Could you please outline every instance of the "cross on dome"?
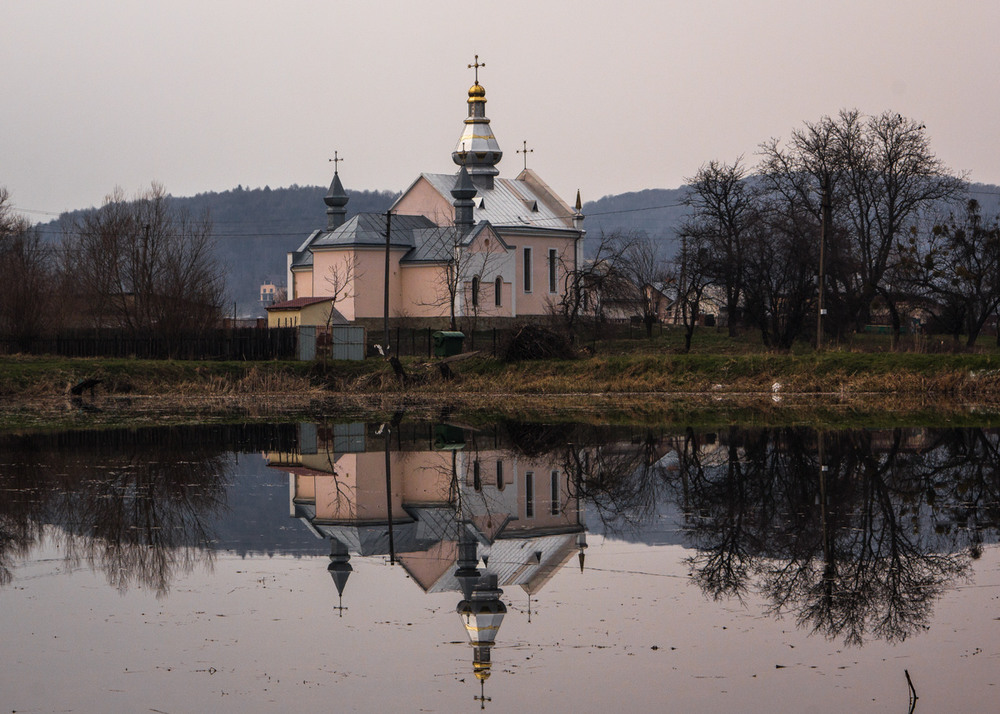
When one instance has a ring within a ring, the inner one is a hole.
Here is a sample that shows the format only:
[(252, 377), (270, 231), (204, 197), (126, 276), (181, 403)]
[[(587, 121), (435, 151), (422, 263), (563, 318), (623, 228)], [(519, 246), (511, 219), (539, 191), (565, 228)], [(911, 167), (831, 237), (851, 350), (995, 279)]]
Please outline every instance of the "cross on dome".
[(478, 54), (475, 55), (474, 63), (468, 65), (468, 68), (474, 68), (475, 72), (475, 84), (479, 85), (478, 84), (478, 67), (485, 67), (485, 62), (481, 63), (478, 62)]
[(338, 172), (338, 164), (344, 160), (338, 157), (338, 152), (335, 149), (335, 157), (327, 161), (335, 163), (335, 174), (339, 173)]

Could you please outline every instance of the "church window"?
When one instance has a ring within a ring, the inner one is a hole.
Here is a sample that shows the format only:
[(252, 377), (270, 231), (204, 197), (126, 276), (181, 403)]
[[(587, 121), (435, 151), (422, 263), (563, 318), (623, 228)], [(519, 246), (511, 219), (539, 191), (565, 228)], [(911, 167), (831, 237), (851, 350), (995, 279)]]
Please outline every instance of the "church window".
[(550, 511), (551, 515), (558, 515), (560, 503), (559, 472), (557, 471), (551, 471), (551, 500)]
[(531, 282), (532, 272), (531, 260), (532, 258), (532, 250), (529, 246), (528, 247), (523, 248), (523, 289), (525, 293), (530, 293), (532, 290), (532, 280)]
[(548, 252), (549, 287), (549, 293), (557, 293), (557, 251), (551, 248)]
[(471, 301), (473, 307), (479, 307), (479, 300), (480, 278), (477, 276), (473, 277), (471, 287)]
[(481, 465), (478, 459), (473, 462), (473, 486), (474, 490), (478, 492), (482, 490), (481, 471)]
[(503, 463), (500, 459), (496, 463), (496, 484), (498, 490), (503, 490), (505, 484), (504, 483)]
[(503, 282), (501, 277), (497, 277), (495, 283), (495, 307), (502, 307), (502, 296)]

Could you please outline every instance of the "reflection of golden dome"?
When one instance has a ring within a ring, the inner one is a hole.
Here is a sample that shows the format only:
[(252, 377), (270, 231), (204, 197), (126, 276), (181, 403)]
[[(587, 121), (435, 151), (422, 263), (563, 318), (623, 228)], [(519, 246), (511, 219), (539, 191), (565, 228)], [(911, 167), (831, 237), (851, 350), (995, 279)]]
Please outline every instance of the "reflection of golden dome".
[(468, 103), (477, 102), (485, 102), (485, 88), (477, 83), (470, 88), (468, 94), (469, 96)]
[(491, 673), (491, 663), (487, 662), (487, 663), (474, 662), (474, 675), (479, 681), (484, 681), (490, 677)]

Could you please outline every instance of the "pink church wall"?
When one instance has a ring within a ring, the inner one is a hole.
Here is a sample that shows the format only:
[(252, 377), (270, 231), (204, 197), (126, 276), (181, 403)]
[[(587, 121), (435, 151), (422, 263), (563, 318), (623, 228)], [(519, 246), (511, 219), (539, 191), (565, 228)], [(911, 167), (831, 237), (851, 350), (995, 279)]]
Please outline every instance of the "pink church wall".
[(454, 208), (450, 202), (433, 188), (425, 178), (421, 177), (411, 188), (395, 205), (395, 213), (402, 215), (421, 215), (428, 218), (438, 225), (451, 225), (454, 221)]
[[(506, 238), (508, 244), (516, 244), (516, 275), (515, 282), (517, 315), (548, 315), (550, 305), (558, 303), (565, 283), (566, 267), (572, 268), (575, 248), (572, 240), (556, 240), (551, 238), (533, 237), (519, 235)], [(531, 248), (531, 292), (526, 292), (524, 288), (524, 250), (527, 246)], [(552, 247), (556, 249), (556, 291), (550, 291), (549, 278), (549, 251)]]
[(400, 300), (392, 311), (395, 317), (437, 317), (449, 315), (447, 291), (444, 277), (445, 265), (410, 265), (402, 269), (401, 291)]
[(304, 271), (295, 271), (292, 273), (294, 282), (294, 288), (292, 292), (287, 298), (292, 299), (306, 297), (313, 297), (312, 279), (313, 273), (310, 269), (308, 272)]

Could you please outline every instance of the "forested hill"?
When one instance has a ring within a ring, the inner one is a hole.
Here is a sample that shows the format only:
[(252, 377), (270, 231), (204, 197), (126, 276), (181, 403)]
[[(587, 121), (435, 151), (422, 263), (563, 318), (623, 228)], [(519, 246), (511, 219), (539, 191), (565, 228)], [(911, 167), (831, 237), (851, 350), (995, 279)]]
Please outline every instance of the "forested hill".
[[(189, 197), (172, 197), (176, 206), (187, 210), (193, 218), (208, 214), (217, 237), (217, 257), (226, 272), (229, 312), (236, 301), (240, 315), (251, 316), (265, 314), (259, 302), (259, 287), (265, 281), (285, 286), (286, 254), (298, 248), (312, 231), (326, 226), (325, 186), (292, 186), (285, 188), (234, 189), (222, 192), (208, 192)], [(641, 231), (663, 242), (663, 256), (675, 253), (675, 231), (688, 212), (682, 201), (688, 189), (682, 187), (674, 189), (653, 189), (604, 197), (583, 205), (588, 246), (593, 247), (603, 233)], [(348, 191), (347, 217), (362, 212), (385, 212), (399, 194), (387, 191)], [(1000, 187), (974, 183), (969, 196), (981, 202), (984, 216), (1000, 213)], [(59, 224), (68, 225), (82, 212), (78, 211), (62, 215), (59, 221), (42, 226), (42, 230), (55, 236), (59, 230)]]
[[(244, 189), (240, 187), (229, 191), (202, 193), (193, 197), (173, 198), (175, 204), (190, 211), (193, 216), (203, 215), (207, 211), (213, 225), (219, 261), (226, 269), (229, 300), (237, 302), (240, 315), (263, 315), (264, 311), (258, 302), (260, 285), (265, 282), (272, 282), (282, 287), (286, 281), (286, 255), (299, 247), (312, 231), (327, 227), (326, 204), (322, 201), (328, 189), (322, 186), (293, 186), (286, 188)], [(397, 198), (399, 194), (385, 191), (348, 191), (347, 218), (362, 212), (385, 212)]]
[(666, 241), (672, 245), (676, 229), (690, 210), (682, 204), (688, 189), (682, 187), (675, 189), (652, 189), (603, 197), (598, 200), (583, 204), (588, 243), (594, 244), (601, 235), (619, 231), (642, 231), (654, 238)]

